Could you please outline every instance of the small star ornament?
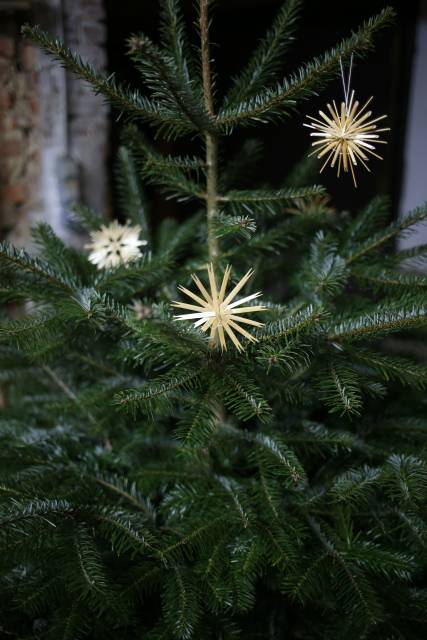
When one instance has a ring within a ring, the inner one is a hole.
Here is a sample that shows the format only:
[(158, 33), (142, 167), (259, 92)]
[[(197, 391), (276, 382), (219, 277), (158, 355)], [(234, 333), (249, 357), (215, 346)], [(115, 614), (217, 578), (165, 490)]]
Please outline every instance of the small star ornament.
[(367, 164), (371, 156), (382, 159), (380, 155), (375, 152), (375, 145), (387, 143), (380, 139), (379, 133), (391, 130), (387, 128), (377, 129), (377, 123), (387, 117), (386, 115), (371, 119), (372, 111), (365, 111), (373, 99), (372, 95), (360, 109), (359, 103), (355, 98), (354, 90), (350, 92), (351, 73), (353, 56), (351, 58), (349, 75), (346, 83), (341, 60), (341, 72), (344, 90), (344, 99), (339, 109), (334, 101), (327, 105), (328, 113), (319, 110), (320, 119), (308, 115), (310, 123), (304, 123), (305, 126), (314, 130), (310, 135), (319, 139), (311, 143), (315, 150), (308, 156), (317, 155), (319, 159), (325, 157), (325, 160), (320, 170), (320, 174), (329, 163), (332, 168), (337, 167), (337, 176), (340, 177), (342, 168), (346, 174), (350, 169), (354, 185), (357, 188), (355, 169), (360, 162), (369, 172), (370, 170)]
[(131, 308), (139, 320), (144, 320), (152, 316), (152, 312), (151, 308), (139, 300), (134, 300)]
[(259, 327), (263, 326), (263, 323), (247, 318), (246, 314), (266, 310), (264, 306), (242, 306), (246, 303), (259, 297), (262, 293), (258, 292), (237, 300), (234, 299), (253, 274), (253, 269), (248, 271), (226, 296), (226, 291), (232, 269), (228, 265), (224, 273), (221, 285), (218, 291), (213, 265), (207, 265), (210, 291), (208, 292), (198, 277), (193, 273), (192, 278), (201, 295), (196, 294), (182, 286), (177, 287), (197, 304), (190, 304), (176, 301), (172, 302), (173, 307), (190, 311), (182, 315), (174, 316), (176, 320), (195, 320), (194, 327), (200, 327), (203, 332), (210, 330), (210, 342), (211, 348), (219, 343), (222, 351), (227, 350), (226, 336), (228, 337), (239, 352), (243, 351), (243, 347), (237, 336), (236, 332), (251, 342), (257, 342), (256, 338), (243, 328), (241, 324)]
[(102, 225), (101, 229), (90, 232), (91, 242), (84, 247), (90, 250), (89, 257), (90, 262), (96, 265), (98, 269), (111, 268), (130, 262), (140, 257), (140, 247), (147, 245), (147, 241), (139, 238), (141, 231), (141, 226), (128, 223), (122, 225), (116, 219), (108, 225)]

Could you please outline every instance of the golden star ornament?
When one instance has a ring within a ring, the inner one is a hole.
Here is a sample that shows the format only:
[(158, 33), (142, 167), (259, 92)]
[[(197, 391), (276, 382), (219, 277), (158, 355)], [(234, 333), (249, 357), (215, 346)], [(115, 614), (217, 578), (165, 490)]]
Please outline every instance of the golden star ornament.
[(337, 176), (340, 176), (341, 168), (347, 173), (350, 168), (355, 188), (357, 184), (354, 167), (357, 167), (359, 162), (369, 171), (368, 163), (370, 155), (380, 159), (384, 159), (375, 152), (375, 144), (386, 144), (386, 141), (380, 139), (379, 133), (389, 131), (389, 128), (377, 129), (377, 123), (388, 116), (384, 115), (371, 119), (372, 111), (365, 111), (374, 97), (369, 98), (359, 110), (359, 102), (354, 100), (355, 91), (352, 91), (348, 104), (343, 101), (339, 110), (334, 100), (327, 104), (329, 114), (319, 111), (322, 120), (308, 116), (312, 123), (304, 123), (304, 126), (316, 130), (309, 135), (320, 138), (313, 142), (312, 146), (317, 148), (309, 156), (317, 154), (318, 159), (327, 156), (320, 170), (320, 174), (328, 163), (333, 169), (337, 164)]
[(391, 130), (389, 128), (377, 129), (376, 123), (388, 116), (384, 116), (370, 120), (373, 111), (364, 111), (373, 98), (369, 98), (360, 110), (358, 101), (354, 102), (354, 91), (352, 91), (348, 108), (343, 101), (339, 111), (334, 99), (331, 105), (327, 104), (329, 115), (320, 110), (319, 113), (323, 121), (308, 115), (313, 124), (303, 124), (316, 132), (309, 135), (320, 138), (311, 144), (315, 149), (309, 156), (317, 154), (317, 158), (327, 157), (320, 170), (320, 174), (329, 162), (332, 168), (338, 163), (337, 174), (339, 178), (342, 166), (346, 174), (350, 168), (355, 188), (357, 184), (354, 169), (360, 162), (369, 172), (370, 170), (367, 164), (370, 155), (381, 160), (384, 159), (374, 151), (376, 144), (388, 144), (383, 140), (379, 139), (378, 133)]
[(226, 335), (239, 352), (243, 351), (243, 347), (237, 336), (236, 332), (251, 342), (257, 342), (257, 339), (240, 325), (244, 324), (256, 327), (262, 327), (263, 323), (247, 318), (246, 314), (265, 310), (267, 308), (259, 305), (249, 306), (241, 306), (261, 296), (261, 292), (254, 293), (238, 300), (234, 299), (254, 273), (251, 268), (226, 296), (226, 291), (232, 269), (228, 265), (225, 270), (220, 288), (218, 290), (213, 264), (207, 266), (210, 291), (208, 291), (197, 276), (193, 273), (192, 278), (201, 295), (196, 294), (181, 285), (177, 288), (198, 304), (192, 304), (176, 301), (172, 302), (173, 307), (190, 311), (190, 313), (174, 316), (175, 320), (195, 320), (194, 327), (200, 327), (203, 332), (210, 330), (210, 346), (220, 345), (222, 351), (227, 350)]

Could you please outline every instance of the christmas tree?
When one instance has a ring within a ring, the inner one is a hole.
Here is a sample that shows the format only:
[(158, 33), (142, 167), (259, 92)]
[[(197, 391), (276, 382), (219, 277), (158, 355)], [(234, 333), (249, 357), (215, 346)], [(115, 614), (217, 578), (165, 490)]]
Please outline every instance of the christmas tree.
[[(197, 20), (199, 47), (191, 46), (177, 0), (162, 0), (160, 46), (141, 33), (129, 38), (129, 53), (141, 76), (142, 91), (124, 86), (113, 76), (106, 77), (37, 27), (25, 26), (24, 33), (102, 94), (125, 119), (116, 170), (121, 217), (112, 223), (82, 205), (75, 212), (91, 238), (81, 252), (65, 245), (45, 223), (34, 228), (37, 256), (2, 243), (0, 250), (1, 302), (25, 305), (26, 313), (16, 320), (4, 314), (0, 327), (3, 406), (0, 417), (1, 459), (0, 497), (1, 633), (3, 638), (152, 640), (421, 639), (426, 622), (427, 471), (425, 397), (427, 366), (417, 356), (417, 344), (425, 335), (427, 278), (416, 270), (402, 269), (402, 264), (426, 259), (427, 246), (396, 252), (395, 240), (427, 216), (427, 204), (390, 223), (387, 199), (378, 196), (360, 212), (336, 211), (321, 186), (312, 185), (313, 160), (301, 160), (278, 189), (256, 182), (256, 165), (262, 161), (261, 145), (250, 137), (235, 157), (227, 157), (225, 142), (237, 128), (262, 126), (292, 116), (348, 64), (370, 51), (375, 33), (394, 17), (390, 8), (373, 17), (336, 46), (283, 78), (283, 56), (294, 36), (300, 0), (286, 0), (275, 21), (226, 95), (216, 95), (209, 32), (211, 1), (199, 0)], [(143, 187), (148, 183), (189, 205), (189, 214), (181, 224), (168, 218), (156, 226), (148, 217)], [(158, 138), (194, 141), (199, 155), (164, 155), (155, 144)], [(139, 133), (138, 120), (153, 126), (153, 137)]]

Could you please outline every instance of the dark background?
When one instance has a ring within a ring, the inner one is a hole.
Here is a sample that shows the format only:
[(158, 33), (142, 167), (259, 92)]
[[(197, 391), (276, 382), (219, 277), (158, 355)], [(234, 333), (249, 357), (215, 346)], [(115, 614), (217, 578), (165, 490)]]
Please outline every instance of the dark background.
[[(353, 188), (349, 173), (337, 180), (334, 170), (327, 168), (319, 179), (332, 195), (334, 204), (340, 208), (352, 210), (361, 206), (372, 196), (379, 193), (388, 193), (392, 199), (394, 214), (397, 210), (401, 187), (406, 120), (418, 2), (413, 0), (386, 2), (382, 0), (361, 0), (345, 2), (306, 0), (301, 16), (295, 41), (285, 57), (285, 74), (293, 71), (301, 64), (320, 54), (356, 29), (362, 21), (390, 4), (397, 10), (397, 18), (393, 26), (381, 31), (375, 41), (376, 49), (354, 67), (352, 85), (359, 100), (364, 101), (374, 94), (373, 110), (376, 115), (388, 114), (389, 118), (383, 126), (391, 126), (391, 133), (385, 134), (389, 144), (382, 148), (384, 161), (374, 160), (370, 163), (372, 174), (360, 169), (357, 189)], [(278, 0), (218, 0), (213, 14), (212, 37), (214, 44), (212, 54), (218, 76), (217, 97), (227, 88), (231, 79), (244, 64), (258, 40), (269, 26), (282, 2)], [(228, 151), (238, 147), (244, 137), (261, 137), (265, 143), (265, 156), (260, 171), (260, 180), (278, 186), (292, 165), (308, 151), (310, 143), (308, 131), (301, 125), (308, 113), (313, 115), (331, 99), (343, 99), (340, 79), (333, 81), (321, 95), (299, 104), (299, 113), (276, 124), (247, 129), (233, 135), (227, 143)], [(131, 33), (143, 31), (156, 40), (160, 6), (157, 0), (107, 0), (108, 53), (110, 69), (117, 72), (117, 77), (138, 85), (138, 77), (126, 55), (126, 40)], [(179, 205), (158, 200), (154, 193), (154, 206), (162, 207), (160, 215), (185, 215), (185, 209)], [(192, 23), (195, 17), (192, 0), (181, 0), (191, 36), (197, 38), (196, 28)], [(120, 123), (114, 123), (112, 130), (112, 149), (117, 149)], [(163, 150), (169, 152), (189, 151), (180, 143), (163, 146)]]

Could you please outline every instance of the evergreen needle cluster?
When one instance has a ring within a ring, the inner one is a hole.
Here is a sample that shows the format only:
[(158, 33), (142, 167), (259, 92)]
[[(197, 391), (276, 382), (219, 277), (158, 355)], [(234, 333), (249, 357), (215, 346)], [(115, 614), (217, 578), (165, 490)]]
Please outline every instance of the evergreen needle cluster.
[[(427, 624), (427, 532), (426, 365), (420, 357), (427, 324), (427, 278), (418, 271), (401, 270), (404, 260), (426, 260), (427, 246), (396, 253), (395, 240), (427, 217), (427, 204), (390, 223), (387, 199), (376, 197), (364, 210), (350, 214), (333, 210), (321, 187), (310, 183), (310, 164), (303, 160), (277, 189), (251, 179), (263, 154), (260, 141), (248, 140), (236, 157), (226, 159), (221, 143), (237, 128), (275, 122), (287, 117), (339, 72), (339, 59), (364, 55), (371, 47), (374, 34), (394, 16), (387, 8), (330, 50), (284, 77), (283, 60), (294, 36), (301, 1), (286, 0), (274, 23), (224, 97), (216, 93), (209, 38), (210, 0), (198, 2), (198, 48), (191, 40), (177, 0), (162, 0), (160, 45), (139, 33), (129, 39), (129, 52), (141, 76), (141, 89), (122, 86), (114, 76), (106, 77), (37, 27), (26, 26), (23, 32), (99, 92), (128, 119), (115, 168), (121, 219), (138, 226), (146, 243), (137, 260), (98, 270), (85, 253), (68, 247), (43, 223), (34, 230), (37, 256), (3, 243), (0, 247), (1, 301), (27, 309), (19, 318), (4, 313), (0, 325), (1, 398), (0, 429), (0, 636), (25, 640), (331, 640), (421, 640)], [(192, 272), (205, 282), (208, 261), (221, 274), (230, 263), (234, 286), (250, 268), (255, 270), (247, 295), (262, 289), (261, 327), (251, 329), (258, 342), (246, 343), (244, 352), (211, 348), (204, 333), (188, 324), (174, 322), (171, 306), (180, 285), (190, 289)], [(142, 190), (147, 183), (190, 205), (192, 213), (181, 225), (168, 218), (154, 228)], [(178, 140), (187, 136), (200, 147), (200, 156), (162, 155), (151, 140), (137, 131), (137, 120), (151, 124), (157, 136)], [(98, 213), (78, 206), (74, 212), (89, 232), (106, 223)]]

